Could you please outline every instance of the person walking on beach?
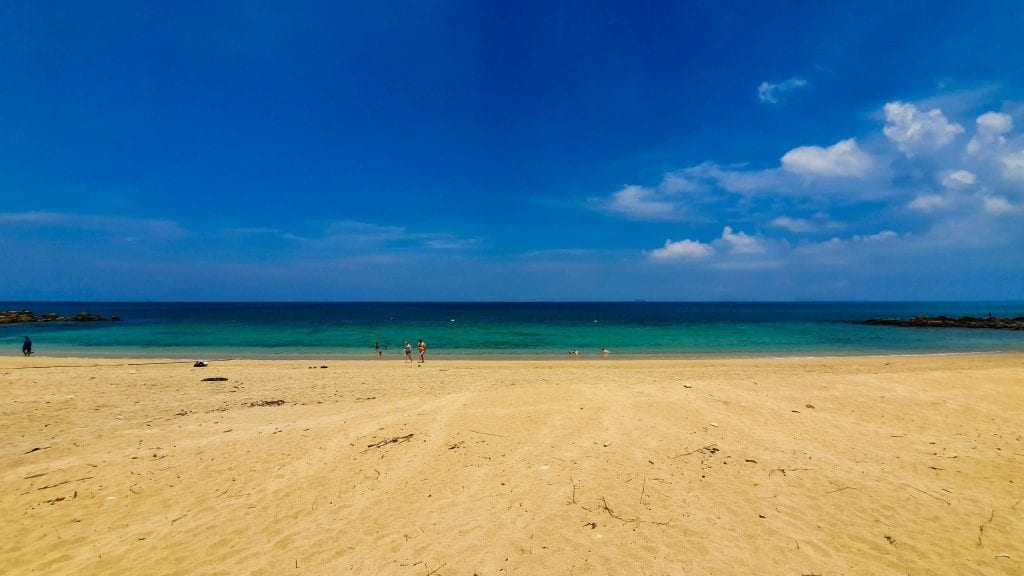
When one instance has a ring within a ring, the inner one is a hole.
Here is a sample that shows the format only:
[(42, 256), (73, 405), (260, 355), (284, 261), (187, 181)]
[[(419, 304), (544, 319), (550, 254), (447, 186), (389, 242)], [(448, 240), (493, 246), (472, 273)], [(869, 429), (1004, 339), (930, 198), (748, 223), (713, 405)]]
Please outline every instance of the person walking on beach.
[(381, 359), (383, 353), (379, 342), (375, 342), (375, 349), (378, 359)]
[(424, 340), (420, 339), (417, 346), (419, 354), (419, 363), (425, 363), (425, 354), (427, 347)]
[(412, 348), (411, 344), (406, 340), (404, 345), (405, 361), (411, 364), (412, 360)]
[(22, 347), (22, 351), (24, 356), (31, 356), (33, 352), (33, 346), (32, 342), (30, 338), (26, 336), (23, 343)]

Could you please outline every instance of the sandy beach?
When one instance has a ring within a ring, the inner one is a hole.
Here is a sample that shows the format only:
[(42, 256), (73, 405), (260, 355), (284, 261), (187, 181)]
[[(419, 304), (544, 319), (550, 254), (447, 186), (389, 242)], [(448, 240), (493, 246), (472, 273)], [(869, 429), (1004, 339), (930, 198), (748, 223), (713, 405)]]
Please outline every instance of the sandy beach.
[(401, 574), (431, 576), (514, 574), (818, 574), (1024, 574), (1024, 354), (986, 355), (792, 359), (605, 360), (489, 361), (430, 359), (422, 366), (391, 359), (380, 361), (216, 361), (197, 369), (190, 362), (0, 357), (2, 404), (0, 574)]

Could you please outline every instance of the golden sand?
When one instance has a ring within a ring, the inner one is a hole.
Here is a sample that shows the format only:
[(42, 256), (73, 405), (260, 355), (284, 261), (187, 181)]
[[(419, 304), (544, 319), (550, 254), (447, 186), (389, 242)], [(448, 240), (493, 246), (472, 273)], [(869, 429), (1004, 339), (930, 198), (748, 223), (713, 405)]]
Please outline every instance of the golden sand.
[(195, 369), (190, 363), (1, 357), (0, 574), (406, 574), (411, 575), (588, 574), (1024, 574), (1024, 354), (991, 355), (806, 359), (481, 361), (432, 359), (422, 366), (396, 361), (226, 361)]

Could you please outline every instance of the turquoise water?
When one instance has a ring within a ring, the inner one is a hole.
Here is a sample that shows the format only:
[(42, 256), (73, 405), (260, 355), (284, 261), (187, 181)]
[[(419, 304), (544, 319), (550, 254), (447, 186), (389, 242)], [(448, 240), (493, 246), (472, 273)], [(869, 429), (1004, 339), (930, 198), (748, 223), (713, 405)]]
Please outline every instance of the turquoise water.
[(1024, 316), (1024, 302), (830, 303), (382, 303), (188, 303), (0, 302), (0, 310), (28, 309), (36, 313), (74, 314), (81, 311), (120, 316), (122, 322), (28, 324), (0, 327), (0, 355), (19, 355), (23, 336), (31, 336), (38, 355), (95, 357), (248, 358), (283, 357), (308, 358), (339, 357), (372, 357), (375, 341), (387, 347), (386, 357), (400, 358), (404, 341), (426, 340), (430, 357), (556, 357), (576, 348), (584, 356), (598, 356), (604, 347), (616, 355), (693, 356), (742, 355), (765, 356), (962, 353), (1024, 350), (1024, 331), (953, 329), (918, 329), (850, 324), (846, 321), (880, 317), (994, 315), (1004, 317)]

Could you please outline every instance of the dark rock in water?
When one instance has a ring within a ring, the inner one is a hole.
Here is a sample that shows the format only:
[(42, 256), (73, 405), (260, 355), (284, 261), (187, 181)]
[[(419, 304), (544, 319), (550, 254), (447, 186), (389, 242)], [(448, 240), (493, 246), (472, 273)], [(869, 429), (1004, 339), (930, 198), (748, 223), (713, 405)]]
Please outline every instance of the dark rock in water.
[(978, 328), (1012, 330), (1024, 330), (1024, 317), (1009, 318), (964, 316), (959, 318), (955, 318), (944, 316), (931, 317), (925, 316), (916, 316), (907, 320), (899, 318), (879, 318), (850, 322), (856, 324), (927, 328)]
[(21, 311), (12, 311), (0, 312), (0, 324), (14, 324), (44, 322), (65, 322), (67, 321), (80, 322), (104, 321), (104, 317), (88, 312), (81, 312), (73, 316), (66, 317), (53, 313), (48, 313), (37, 316), (31, 311), (23, 310)]
[(12, 311), (0, 312), (0, 324), (9, 324), (34, 322), (38, 321), (32, 312), (23, 310), (21, 311)]

